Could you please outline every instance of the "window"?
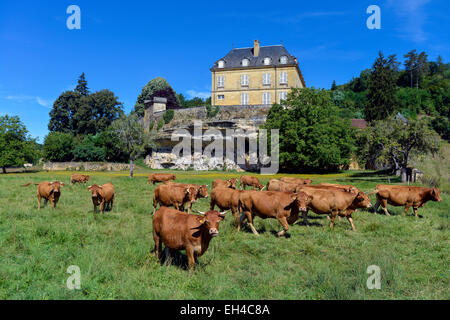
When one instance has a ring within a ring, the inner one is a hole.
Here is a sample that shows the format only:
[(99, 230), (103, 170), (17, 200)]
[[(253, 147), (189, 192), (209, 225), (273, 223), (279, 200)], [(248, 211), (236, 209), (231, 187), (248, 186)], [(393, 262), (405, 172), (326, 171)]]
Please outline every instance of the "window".
[(223, 95), (218, 95), (217, 99), (220, 100), (224, 100), (225, 96)]
[(271, 61), (271, 58), (267, 57), (265, 58), (264, 59), (264, 65), (270, 65)]
[(217, 79), (217, 87), (219, 88), (223, 88), (224, 86), (224, 80), (225, 80), (224, 76), (218, 76)]
[(270, 85), (271, 81), (271, 74), (269, 73), (264, 73), (263, 76), (263, 85)]
[(248, 66), (249, 64), (249, 59), (246, 58), (242, 60), (242, 66)]
[(288, 60), (287, 56), (281, 56), (280, 61), (281, 64), (287, 64), (287, 60)]
[(248, 86), (249, 84), (248, 75), (246, 74), (242, 75), (241, 76), (241, 85), (244, 86)]
[(279, 96), (280, 104), (282, 100), (286, 100), (287, 96), (287, 92), (281, 92), (280, 91)]
[(281, 72), (280, 75), (280, 84), (287, 84), (288, 82), (288, 76), (287, 72)]
[(269, 105), (271, 102), (271, 96), (270, 92), (265, 92), (262, 97), (263, 99), (262, 104), (265, 105)]
[(241, 105), (248, 105), (249, 99), (249, 94), (247, 93), (242, 93), (241, 96)]
[(219, 60), (221, 61), (218, 61), (218, 68), (224, 68), (225, 62), (223, 60)]

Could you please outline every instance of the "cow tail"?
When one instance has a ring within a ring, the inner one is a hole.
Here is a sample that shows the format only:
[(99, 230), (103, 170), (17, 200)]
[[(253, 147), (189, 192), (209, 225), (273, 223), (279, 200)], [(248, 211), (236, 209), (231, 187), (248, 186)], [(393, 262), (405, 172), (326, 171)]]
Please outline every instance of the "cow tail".
[[(23, 187), (27, 187), (31, 185), (32, 184), (34, 183), (30, 182), (24, 185), (20, 185)], [(39, 185), (35, 183), (34, 185)]]
[(379, 191), (376, 187), (374, 191), (375, 192), (372, 192), (366, 195), (370, 196), (374, 194), (378, 194)]

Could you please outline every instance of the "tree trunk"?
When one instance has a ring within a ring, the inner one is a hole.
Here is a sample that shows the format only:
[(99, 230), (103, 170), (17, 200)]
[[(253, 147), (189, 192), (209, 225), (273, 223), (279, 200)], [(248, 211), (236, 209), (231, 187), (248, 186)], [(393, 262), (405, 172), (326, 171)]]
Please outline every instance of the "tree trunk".
[(130, 159), (130, 179), (134, 178), (133, 177), (133, 161), (134, 160)]
[(2, 169), (3, 174), (6, 174), (6, 167), (3, 166)]

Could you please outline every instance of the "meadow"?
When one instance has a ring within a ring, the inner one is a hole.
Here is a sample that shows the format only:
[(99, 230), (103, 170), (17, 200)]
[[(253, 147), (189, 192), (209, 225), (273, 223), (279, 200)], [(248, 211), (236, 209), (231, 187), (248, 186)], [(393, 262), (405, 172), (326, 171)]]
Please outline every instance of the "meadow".
[[(449, 299), (450, 195), (441, 192), (442, 202), (429, 202), (419, 210), (420, 219), (414, 218), (411, 208), (407, 217), (402, 216), (403, 208), (389, 206), (392, 217), (361, 210), (353, 214), (357, 232), (352, 232), (347, 219), (337, 220), (335, 228), (331, 231), (327, 217), (310, 213), (310, 227), (301, 223), (291, 226), (288, 238), (277, 238), (274, 234), (282, 229), (277, 220), (255, 219), (255, 225), (261, 236), (255, 236), (247, 229), (236, 232), (231, 214), (221, 223), (219, 236), (213, 239), (208, 250), (191, 274), (184, 268), (185, 256), (181, 254), (162, 265), (153, 255), (152, 218), (152, 197), (154, 186), (146, 184), (149, 170), (139, 170), (131, 181), (126, 173), (91, 172), (91, 184), (114, 183), (116, 190), (116, 199), (113, 211), (94, 216), (91, 195), (83, 185), (68, 186), (71, 172), (14, 173), (0, 176), (0, 299), (259, 299)], [(396, 182), (395, 178), (368, 172), (348, 172), (320, 175), (290, 175), (297, 177), (308, 177), (316, 182), (334, 182), (354, 185), (364, 191), (372, 191), (377, 183)], [(37, 211), (36, 186), (21, 187), (24, 183), (58, 179), (66, 183), (55, 211), (49, 206)], [(177, 181), (209, 185), (209, 193), (213, 179), (239, 177), (240, 173), (208, 172), (177, 172)], [(80, 266), (81, 273), (81, 290), (67, 290), (67, 268), (72, 265)], [(378, 265), (381, 270), (381, 289), (369, 290), (366, 285), (369, 265)], [(201, 199), (193, 208), (205, 211), (209, 208), (209, 199)], [(263, 184), (276, 176), (259, 176)]]

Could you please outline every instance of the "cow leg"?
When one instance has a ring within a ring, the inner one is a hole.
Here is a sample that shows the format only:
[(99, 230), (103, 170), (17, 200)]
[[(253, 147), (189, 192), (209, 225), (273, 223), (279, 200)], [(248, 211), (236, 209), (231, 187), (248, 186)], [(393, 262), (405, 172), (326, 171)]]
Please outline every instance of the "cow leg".
[(41, 198), (40, 194), (37, 195), (38, 201), (38, 210), (40, 210), (41, 206)]
[(192, 202), (189, 202), (188, 207), (188, 214), (191, 214)]
[(404, 210), (403, 216), (406, 216), (408, 211), (410, 207), (410, 205), (406, 204)]
[(190, 271), (192, 272), (195, 265), (194, 248), (193, 250), (192, 246), (187, 246), (185, 250), (186, 250), (186, 252), (188, 260)]
[(283, 228), (283, 230), (277, 233), (277, 236), (280, 237), (285, 235), (285, 234), (289, 229), (289, 225), (287, 221), (286, 217), (281, 217), (283, 218), (278, 218), (278, 221), (282, 224)]
[(374, 207), (374, 213), (377, 214), (378, 209), (380, 205), (380, 201), (377, 199), (376, 203)]
[(210, 210), (214, 210), (215, 204), (216, 203), (212, 200), (214, 199), (211, 199), (210, 204)]
[(332, 211), (331, 215), (331, 219), (330, 228), (334, 228), (335, 220), (335, 219), (337, 215), (337, 211)]
[(303, 211), (302, 214), (303, 222), (306, 223), (304, 224), (308, 226), (309, 225), (308, 218), (308, 209), (307, 211)]
[(239, 231), (240, 231), (241, 220), (238, 212), (236, 209), (237, 208), (232, 207), (231, 209), (233, 217), (235, 218), (235, 224), (238, 232)]
[(104, 199), (100, 204), (100, 213), (104, 213), (104, 203), (105, 205)]
[(381, 205), (383, 210), (387, 216), (391, 216), (390, 215), (387, 208), (387, 199), (383, 199), (382, 201), (381, 199)]
[(244, 212), (246, 217), (247, 217), (248, 222), (252, 231), (255, 235), (259, 235), (259, 234), (253, 224), (253, 217), (254, 217), (251, 212), (247, 211)]
[(98, 213), (97, 212), (97, 205), (94, 204), (94, 214)]
[(112, 211), (113, 208), (114, 198), (113, 198), (110, 203), (110, 210)]
[(351, 215), (350, 215), (348, 216), (347, 217), (347, 218), (349, 222), (351, 225), (353, 231), (356, 231), (356, 229), (354, 225), (353, 220)]
[(417, 207), (413, 207), (413, 210), (416, 218), (418, 218), (418, 208)]

